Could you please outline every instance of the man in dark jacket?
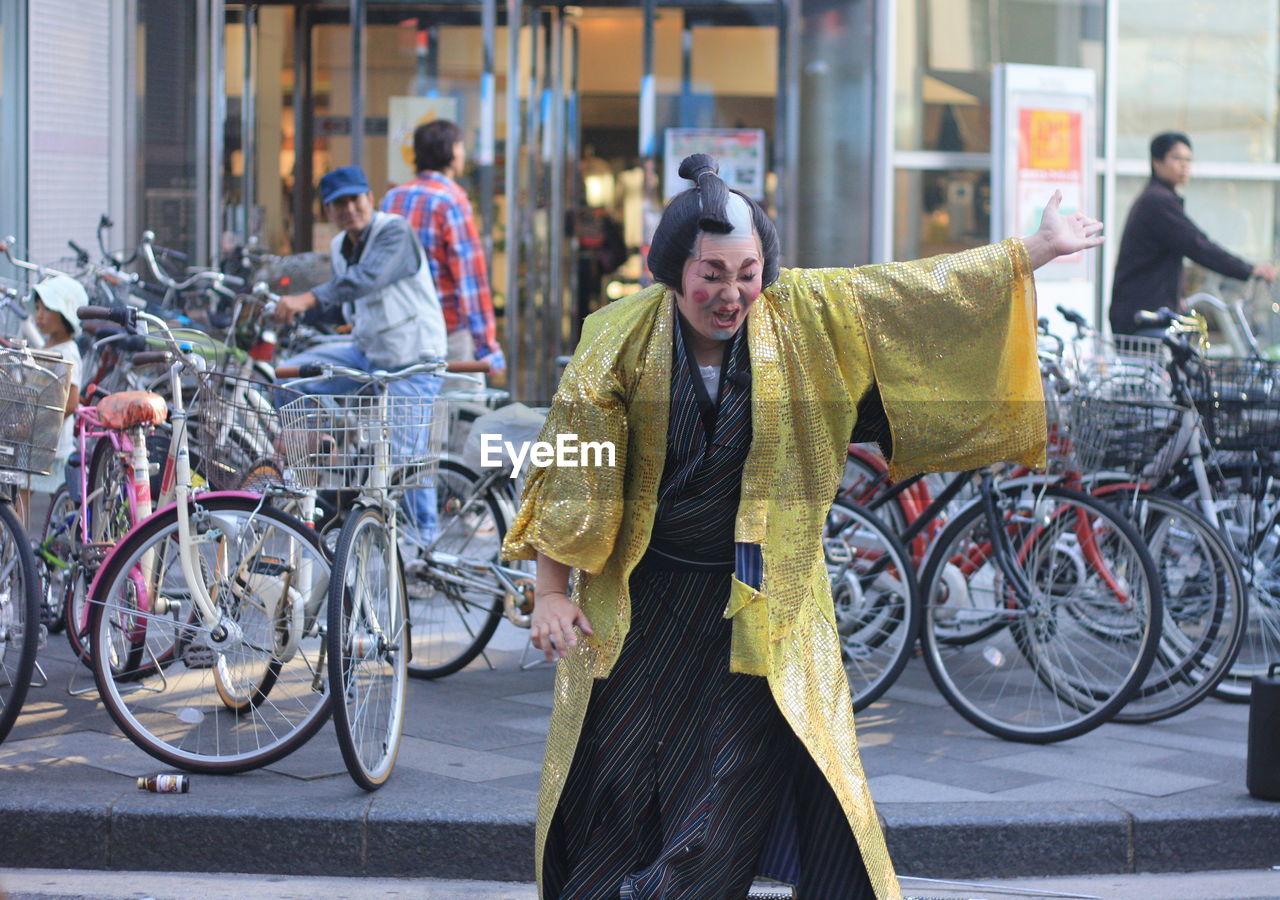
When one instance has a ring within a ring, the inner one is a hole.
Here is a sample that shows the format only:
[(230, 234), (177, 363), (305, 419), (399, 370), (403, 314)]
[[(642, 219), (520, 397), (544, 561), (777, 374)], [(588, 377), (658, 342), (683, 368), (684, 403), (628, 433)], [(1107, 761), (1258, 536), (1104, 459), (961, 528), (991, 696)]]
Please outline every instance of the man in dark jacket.
[(1209, 239), (1185, 213), (1183, 198), (1174, 188), (1189, 181), (1192, 156), (1190, 139), (1183, 133), (1165, 132), (1153, 138), (1150, 148), (1152, 176), (1149, 182), (1132, 206), (1122, 235), (1114, 277), (1110, 313), (1111, 330), (1117, 334), (1135, 334), (1143, 330), (1134, 321), (1135, 312), (1166, 307), (1179, 310), (1183, 307), (1180, 291), (1183, 258), (1187, 257), (1210, 270), (1241, 280), (1256, 276), (1274, 284), (1278, 270), (1270, 264), (1251, 264), (1228, 252)]

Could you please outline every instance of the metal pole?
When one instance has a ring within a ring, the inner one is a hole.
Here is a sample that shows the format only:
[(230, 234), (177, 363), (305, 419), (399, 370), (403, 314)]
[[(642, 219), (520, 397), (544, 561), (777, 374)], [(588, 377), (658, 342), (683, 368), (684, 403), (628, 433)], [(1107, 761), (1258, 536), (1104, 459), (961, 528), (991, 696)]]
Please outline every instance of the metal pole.
[(480, 197), (481, 235), (488, 272), (493, 272), (493, 233), (495, 228), (494, 215), (496, 116), (495, 81), (495, 64), (497, 0), (482, 0), (482, 70), (480, 86), (480, 129), (476, 157), (478, 170)]
[(256, 85), (255, 34), (258, 21), (258, 7), (254, 4), (248, 4), (244, 11), (243, 59), (241, 113), (241, 128), (242, 180), (241, 200), (243, 212), (241, 240), (247, 244), (254, 232), (253, 215), (256, 194), (255, 137), (256, 113)]
[[(1116, 193), (1118, 185), (1117, 161), (1118, 151), (1118, 97), (1119, 65), (1118, 56), (1120, 35), (1119, 4), (1116, 0), (1106, 2), (1105, 49), (1102, 93), (1103, 151), (1104, 156), (1103, 177), (1103, 221), (1111, 223), (1112, 234), (1120, 234)], [(1104, 243), (1101, 255), (1102, 267), (1096, 299), (1094, 324), (1099, 327), (1108, 322), (1111, 288), (1111, 277), (1116, 261), (1120, 241), (1113, 237)], [(1094, 152), (1094, 148), (1086, 148), (1086, 152)]]
[(196, 77), (197, 81), (196, 150), (196, 167), (194, 208), (196, 220), (195, 249), (195, 264), (202, 265), (217, 261), (221, 227), (222, 192), (220, 156), (222, 151), (225, 122), (224, 32), (225, 16), (223, 0), (203, 0), (196, 6)]
[(776, 7), (779, 37), (778, 82), (774, 146), (774, 169), (778, 177), (778, 189), (775, 201), (775, 212), (780, 226), (783, 259), (794, 264), (799, 238), (799, 218), (798, 214), (800, 105), (798, 101), (800, 86), (800, 59), (799, 44), (802, 22), (801, 3), (778, 0)]
[(311, 198), (313, 181), (312, 148), (313, 140), (311, 52), (311, 10), (307, 7), (298, 8), (295, 26), (294, 94), (293, 99), (295, 163), (294, 168), (295, 177), (292, 201), (293, 205), (294, 231), (292, 243), (294, 252), (307, 252), (312, 250), (313, 207)]
[(350, 0), (351, 60), (352, 66), (351, 89), (351, 125), (350, 129), (351, 151), (351, 164), (355, 166), (363, 166), (364, 112), (365, 71), (364, 45), (366, 10), (365, 0)]
[(643, 159), (653, 157), (656, 153), (655, 131), (656, 127), (656, 87), (654, 81), (654, 63), (656, 0), (644, 0), (643, 6), (644, 14), (642, 60), (642, 71), (640, 89), (639, 155)]
[(543, 397), (542, 383), (538, 375), (539, 348), (546, 344), (539, 341), (539, 323), (546, 324), (540, 317), (545, 315), (547, 272), (543, 260), (546, 249), (539, 235), (546, 232), (545, 221), (540, 222), (539, 217), (547, 215), (544, 200), (545, 179), (550, 148), (546, 144), (543, 83), (545, 77), (546, 53), (542, 45), (544, 29), (542, 22), (543, 11), (533, 6), (529, 23), (529, 83), (525, 132), (528, 149), (526, 156), (528, 165), (525, 199), (532, 220), (523, 232), (522, 253), (528, 267), (522, 280), (525, 291), (523, 306), (531, 318), (521, 332), (530, 365), (526, 373), (530, 390), (534, 396)]
[(552, 147), (550, 166), (550, 226), (548, 230), (549, 282), (547, 313), (549, 328), (547, 352), (541, 359), (539, 375), (543, 396), (549, 396), (554, 388), (556, 358), (562, 353), (565, 309), (564, 296), (566, 255), (565, 182), (566, 144), (564, 130), (564, 24), (562, 15), (552, 10), (548, 25), (550, 50), (549, 71), (551, 106), (545, 127), (549, 128)]
[[(566, 94), (565, 120), (566, 158), (570, 163), (566, 183), (566, 198), (567, 218), (576, 220), (576, 214), (583, 204), (583, 182), (579, 165), (582, 153), (581, 142), (581, 128), (578, 89), (579, 32), (576, 17), (567, 14), (562, 21), (564, 31)], [(576, 228), (565, 231), (567, 268), (567, 293), (569, 298), (570, 318), (569, 339), (571, 347), (577, 344), (580, 326), (577, 301), (580, 292), (578, 264), (579, 243)], [(553, 368), (551, 386), (556, 387), (557, 379)]]
[(686, 11), (682, 27), (681, 91), (679, 118), (680, 127), (685, 128), (695, 127), (697, 123), (693, 121), (692, 61), (693, 49), (693, 31)]
[(506, 91), (507, 104), (504, 177), (505, 205), (506, 288), (504, 302), (506, 349), (509, 376), (508, 383), (518, 396), (518, 379), (522, 357), (519, 341), (519, 313), (518, 280), (520, 260), (520, 226), (519, 168), (521, 160), (519, 50), (522, 10), (522, 0), (507, 0), (508, 57)]
[(894, 104), (896, 52), (896, 10), (894, 0), (876, 0), (874, 22), (876, 70), (884, 75), (876, 85), (873, 122), (875, 138), (872, 153), (874, 170), (872, 204), (871, 262), (883, 262), (891, 259), (894, 251), (894, 140), (895, 136), (893, 112)]

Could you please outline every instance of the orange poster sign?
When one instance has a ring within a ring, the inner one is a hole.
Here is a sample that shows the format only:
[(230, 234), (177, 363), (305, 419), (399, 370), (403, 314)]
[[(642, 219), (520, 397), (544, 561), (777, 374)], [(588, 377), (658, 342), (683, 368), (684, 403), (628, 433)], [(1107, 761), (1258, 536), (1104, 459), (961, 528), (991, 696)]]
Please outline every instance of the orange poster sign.
[(1069, 172), (1076, 176), (1080, 169), (1081, 155), (1081, 113), (1067, 110), (1023, 108), (1020, 113), (1019, 169), (1046, 172)]

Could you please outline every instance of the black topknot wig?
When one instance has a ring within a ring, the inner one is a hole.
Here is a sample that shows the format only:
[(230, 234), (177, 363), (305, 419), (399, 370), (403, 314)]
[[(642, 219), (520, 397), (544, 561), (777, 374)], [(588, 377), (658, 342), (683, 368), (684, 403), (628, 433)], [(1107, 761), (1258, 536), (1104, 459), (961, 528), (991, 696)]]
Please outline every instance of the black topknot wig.
[[(725, 212), (730, 190), (718, 176), (718, 164), (714, 158), (706, 154), (694, 154), (681, 161), (679, 176), (694, 181), (696, 186), (682, 192), (673, 198), (664, 211), (651, 241), (647, 264), (656, 280), (675, 290), (680, 290), (685, 262), (693, 255), (699, 231), (726, 234), (733, 230)], [(770, 218), (756, 202), (737, 191), (733, 191), (745, 200), (750, 210), (754, 229), (759, 238), (762, 252), (762, 287), (768, 287), (778, 278), (780, 249), (776, 229)]]

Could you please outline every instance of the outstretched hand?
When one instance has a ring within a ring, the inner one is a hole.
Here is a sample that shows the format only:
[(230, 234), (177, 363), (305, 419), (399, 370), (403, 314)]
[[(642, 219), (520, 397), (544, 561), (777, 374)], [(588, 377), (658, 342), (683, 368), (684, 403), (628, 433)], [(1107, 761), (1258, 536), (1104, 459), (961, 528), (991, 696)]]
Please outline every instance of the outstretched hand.
[(1103, 223), (1080, 212), (1063, 215), (1060, 210), (1062, 198), (1061, 191), (1055, 191), (1044, 210), (1038, 230), (1024, 241), (1034, 270), (1056, 258), (1098, 246), (1105, 240), (1102, 235)]

